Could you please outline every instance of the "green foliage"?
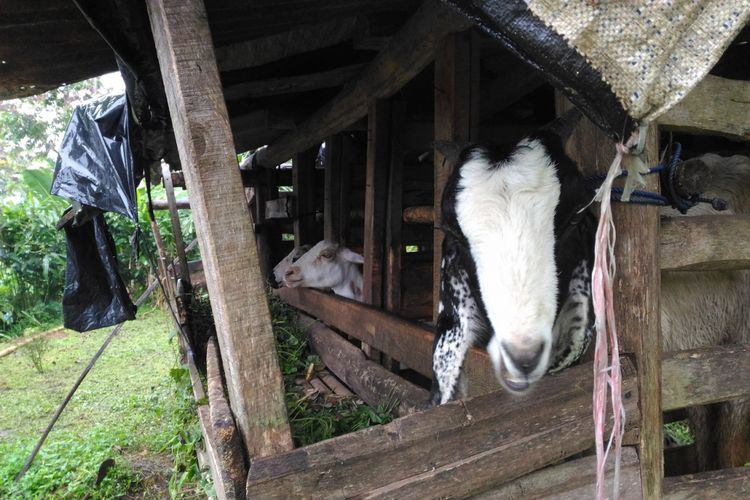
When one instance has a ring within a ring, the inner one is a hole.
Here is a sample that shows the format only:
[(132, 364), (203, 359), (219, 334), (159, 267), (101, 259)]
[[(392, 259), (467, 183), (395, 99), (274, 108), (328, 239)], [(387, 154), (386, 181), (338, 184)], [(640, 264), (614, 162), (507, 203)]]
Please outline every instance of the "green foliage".
[(686, 420), (664, 424), (664, 430), (665, 434), (673, 439), (678, 446), (688, 445), (694, 443), (694, 437)]
[[(188, 381), (173, 374), (182, 372), (174, 345), (167, 339), (171, 321), (162, 311), (140, 311), (141, 319), (127, 324), (104, 353), (65, 410), (30, 470), (18, 484), (13, 481), (51, 415), (80, 372), (83, 365), (98, 348), (109, 329), (98, 330), (82, 335), (72, 332), (50, 339), (46, 355), (47, 367), (44, 373), (36, 372), (19, 352), (0, 359), (0, 468), (0, 498), (82, 498), (88, 493), (94, 498), (118, 498), (124, 495), (148, 498), (187, 498), (205, 497), (211, 490), (202, 477), (197, 476), (193, 448), (198, 434), (194, 407), (189, 397)], [(99, 465), (111, 458), (115, 463), (99, 485), (95, 486)]]
[(392, 420), (396, 404), (395, 400), (384, 401), (374, 409), (366, 405), (356, 397), (328, 400), (321, 396), (311, 398), (303, 394), (295, 382), (303, 377), (309, 366), (321, 367), (322, 364), (318, 356), (311, 353), (307, 344), (305, 330), (297, 323), (295, 311), (274, 295), (269, 295), (269, 299), (273, 328), (277, 341), (277, 349), (281, 370), (285, 381), (287, 410), (294, 441), (297, 446), (303, 446), (372, 426), (386, 424)]
[(48, 349), (48, 340), (44, 337), (40, 337), (27, 344), (23, 349), (24, 354), (28, 357), (32, 365), (36, 370), (40, 374), (44, 372), (44, 356)]

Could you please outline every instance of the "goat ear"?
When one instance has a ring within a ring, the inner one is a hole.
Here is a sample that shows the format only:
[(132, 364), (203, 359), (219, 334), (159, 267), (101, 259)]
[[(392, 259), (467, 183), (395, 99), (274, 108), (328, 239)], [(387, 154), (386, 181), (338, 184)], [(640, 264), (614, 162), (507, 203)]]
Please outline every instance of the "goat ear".
[(346, 261), (358, 264), (364, 264), (363, 256), (347, 248), (344, 248), (339, 251), (339, 255)]

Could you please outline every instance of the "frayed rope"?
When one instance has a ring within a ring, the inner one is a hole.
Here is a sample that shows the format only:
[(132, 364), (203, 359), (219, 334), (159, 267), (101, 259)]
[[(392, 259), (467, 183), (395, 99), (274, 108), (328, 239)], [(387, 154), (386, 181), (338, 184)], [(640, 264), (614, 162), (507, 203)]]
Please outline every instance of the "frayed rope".
[[(595, 344), (594, 371), (593, 412), (595, 428), (595, 444), (597, 459), (597, 468), (596, 495), (597, 499), (605, 499), (605, 465), (610, 452), (614, 451), (615, 456), (613, 490), (612, 498), (617, 500), (619, 493), (621, 449), (626, 417), (622, 401), (621, 386), (622, 379), (620, 363), (619, 348), (613, 308), (613, 283), (616, 270), (614, 251), (616, 232), (612, 217), (611, 205), (612, 183), (621, 174), (623, 162), (628, 163), (632, 158), (631, 149), (638, 144), (639, 133), (635, 133), (626, 144), (616, 144), (616, 155), (603, 182), (594, 199), (600, 203), (600, 215), (596, 234), (594, 263), (592, 275), (592, 294), (595, 317), (596, 340)], [(613, 427), (605, 450), (604, 438), (607, 416), (607, 387), (610, 387)], [(644, 134), (646, 130), (641, 130), (640, 134)]]

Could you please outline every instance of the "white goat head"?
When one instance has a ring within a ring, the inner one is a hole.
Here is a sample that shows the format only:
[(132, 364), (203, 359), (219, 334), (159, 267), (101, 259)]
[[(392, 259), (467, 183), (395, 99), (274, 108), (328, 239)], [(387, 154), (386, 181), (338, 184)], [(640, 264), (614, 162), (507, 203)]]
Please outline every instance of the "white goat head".
[(283, 283), (285, 275), (290, 266), (293, 264), (308, 251), (310, 250), (311, 245), (307, 244), (295, 248), (276, 265), (273, 270), (273, 279), (271, 284), (275, 288), (280, 287)]
[(433, 355), (433, 402), (440, 403), (465, 396), (464, 361), (466, 351), (474, 343), (486, 346), (499, 382), (511, 392), (524, 392), (550, 369), (572, 363), (585, 348), (591, 336), (589, 276), (595, 223), (591, 215), (579, 210), (590, 200), (575, 166), (563, 153), (559, 138), (545, 132), (522, 141), (509, 154), (497, 154), (485, 148), (475, 147), (465, 151), (445, 189), (442, 204), (444, 239), (436, 340)]
[(330, 288), (338, 295), (362, 301), (363, 278), (358, 266), (364, 262), (363, 257), (349, 249), (331, 241), (323, 240), (316, 244), (285, 271), (283, 281), (284, 285), (288, 287), (299, 287)]

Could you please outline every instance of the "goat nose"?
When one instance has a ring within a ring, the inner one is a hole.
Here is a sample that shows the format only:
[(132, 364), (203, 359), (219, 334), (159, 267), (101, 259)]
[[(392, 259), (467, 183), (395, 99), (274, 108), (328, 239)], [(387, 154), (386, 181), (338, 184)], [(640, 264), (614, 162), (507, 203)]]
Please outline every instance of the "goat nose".
[(285, 275), (287, 277), (294, 275), (297, 270), (298, 270), (297, 266), (291, 266), (286, 270)]
[(518, 371), (527, 376), (528, 376), (538, 367), (545, 349), (545, 343), (541, 342), (537, 348), (531, 347), (527, 349), (522, 349), (514, 348), (503, 342), (503, 347), (509, 359)]

